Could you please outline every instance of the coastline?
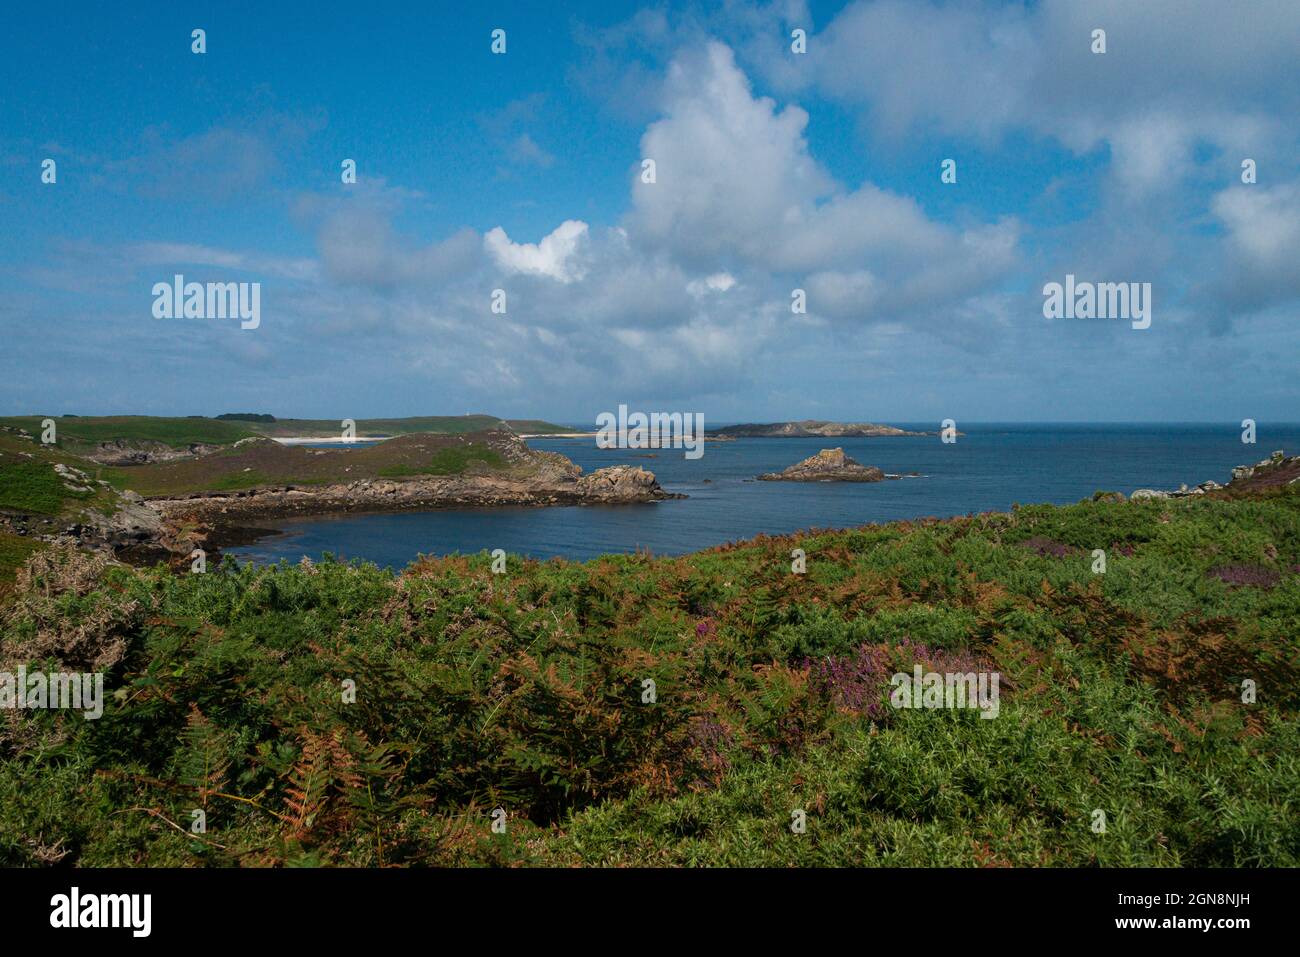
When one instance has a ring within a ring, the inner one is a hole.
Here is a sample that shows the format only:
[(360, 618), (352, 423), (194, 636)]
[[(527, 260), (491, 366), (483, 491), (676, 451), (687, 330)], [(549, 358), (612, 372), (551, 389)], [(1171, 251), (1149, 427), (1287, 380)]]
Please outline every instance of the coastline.
[[(630, 459), (655, 457), (626, 455), (622, 466), (605, 467), (606, 456), (589, 447), (568, 449), (573, 461), (558, 451), (527, 449), (518, 435), (506, 432), (468, 436), (398, 436), (382, 445), (353, 451), (288, 449), (275, 442), (241, 446), (238, 454), (141, 467), (138, 474), (156, 479), (143, 495), (127, 489), (111, 494), (107, 482), (99, 481), (101, 503), (44, 520), (17, 514), (0, 519), (16, 536), (74, 542), (95, 550), (145, 552), (177, 560), (197, 546), (244, 545), (276, 532), (267, 525), (318, 517), (579, 505), (640, 504), (688, 496), (665, 492), (655, 474), (638, 470)], [(664, 483), (700, 501), (661, 514), (642, 510), (624, 517), (573, 514), (538, 526), (555, 530), (579, 554), (592, 554), (590, 544), (621, 554), (624, 545), (670, 554), (707, 548), (727, 537), (716, 526), (723, 520), (737, 539), (807, 527), (849, 528), (903, 514), (928, 515), (974, 514), (1008, 507), (993, 494), (952, 494), (968, 483), (954, 472), (939, 470), (938, 499), (910, 497), (861, 498), (835, 492), (818, 504), (817, 493), (792, 492), (793, 497), (739, 498), (729, 484), (755, 482), (742, 457), (722, 459), (704, 475), (678, 462), (665, 463)], [(1005, 496), (1007, 500), (1068, 504), (1093, 495), (1099, 487), (1133, 489), (1132, 500), (1231, 495), (1245, 486), (1291, 484), (1300, 474), (1300, 461), (1278, 451), (1262, 462), (1234, 467), (1227, 487), (1207, 480), (1193, 487), (1173, 482), (1141, 482), (1136, 472), (1117, 483), (1089, 482), (1069, 497)], [(504, 467), (474, 462), (460, 473), (378, 476), (379, 469), (423, 466), (442, 449), (479, 448), (485, 441), (506, 460)], [(473, 544), (474, 529), (455, 520), (436, 519), (434, 529), (452, 529), (458, 545)], [(56, 462), (63, 483), (75, 491), (93, 474)], [(886, 463), (880, 479), (902, 478), (910, 457)], [(201, 464), (207, 471), (195, 474), (206, 481), (233, 476), (234, 483), (199, 485), (194, 473)], [(993, 473), (971, 472), (974, 487)], [(791, 511), (802, 517), (800, 526), (786, 522)], [(920, 463), (928, 476), (939, 460)], [(1122, 501), (1130, 496), (1106, 491), (1106, 497)], [(275, 447), (287, 456), (266, 457)], [(1219, 470), (1212, 464), (1196, 477)]]
[[(246, 549), (251, 561), (295, 560), (302, 553), (332, 552), (365, 556), (388, 567), (401, 568), (418, 554), (469, 554), (490, 539), (539, 560), (557, 556), (580, 561), (644, 551), (657, 555), (677, 556), (708, 550), (726, 542), (792, 534), (811, 528), (847, 530), (899, 520), (1011, 512), (1021, 505), (1067, 506), (1094, 499), (1100, 488), (1137, 489), (1136, 503), (1148, 498), (1133, 475), (1116, 486), (1083, 480), (1063, 494), (1048, 488), (1024, 494), (987, 490), (979, 472), (968, 481), (944, 470), (919, 482), (887, 481), (887, 477), (904, 469), (892, 468), (877, 482), (754, 482), (750, 460), (740, 458), (701, 473), (682, 464), (658, 475), (666, 489), (689, 493), (689, 498), (666, 509), (556, 509), (553, 514), (529, 516), (530, 509), (503, 508), (498, 516), (487, 510), (453, 509), (405, 512), (402, 516), (365, 518), (355, 511), (334, 525), (330, 516), (292, 520), (286, 528), (297, 528), (305, 536), (300, 544), (290, 536)], [(1174, 500), (1180, 499), (1179, 483), (1156, 482)], [(1114, 492), (1101, 493), (1107, 500), (1123, 502), (1130, 496)], [(588, 451), (580, 463), (600, 462), (600, 454)], [(768, 467), (775, 457), (769, 452), (758, 457)], [(1229, 497), (1232, 489), (1210, 494), (1211, 498)], [(1269, 481), (1283, 481), (1286, 474), (1270, 473)], [(711, 474), (714, 481), (703, 485), (700, 474)], [(1217, 467), (1196, 472), (1219, 476)], [(1204, 492), (1187, 492), (1198, 499)]]
[(546, 467), (533, 476), (470, 474), (412, 479), (363, 479), (352, 482), (306, 487), (286, 485), (225, 492), (200, 492), (174, 497), (155, 497), (142, 501), (145, 507), (159, 516), (160, 533), (138, 546), (142, 554), (155, 554), (158, 549), (182, 556), (198, 545), (216, 550), (224, 546), (250, 544), (277, 531), (259, 525), (297, 518), (481, 508), (646, 504), (687, 497), (663, 490), (653, 473), (636, 466), (615, 466), (584, 474), (570, 463), (567, 468)]
[(310, 487), (287, 485), (226, 492), (201, 492), (183, 496), (150, 498), (145, 503), (171, 520), (183, 514), (206, 520), (230, 517), (271, 519), (290, 518), (298, 516), (366, 511), (381, 512), (469, 507), (644, 503), (685, 497), (664, 491), (648, 470), (627, 466), (619, 466), (564, 480), (547, 477), (535, 479), (488, 476), (454, 476), (408, 480), (366, 479), (350, 483)]

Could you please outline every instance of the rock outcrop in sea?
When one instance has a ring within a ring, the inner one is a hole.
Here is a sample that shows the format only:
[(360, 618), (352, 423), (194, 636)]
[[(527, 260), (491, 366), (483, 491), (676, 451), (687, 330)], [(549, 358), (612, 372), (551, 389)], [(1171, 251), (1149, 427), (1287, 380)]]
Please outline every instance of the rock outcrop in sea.
[(832, 481), (857, 482), (874, 482), (901, 476), (887, 474), (877, 467), (861, 465), (846, 454), (843, 449), (838, 447), (833, 449), (825, 449), (808, 458), (777, 473), (767, 473), (757, 476), (760, 481), (774, 481), (825, 482)]

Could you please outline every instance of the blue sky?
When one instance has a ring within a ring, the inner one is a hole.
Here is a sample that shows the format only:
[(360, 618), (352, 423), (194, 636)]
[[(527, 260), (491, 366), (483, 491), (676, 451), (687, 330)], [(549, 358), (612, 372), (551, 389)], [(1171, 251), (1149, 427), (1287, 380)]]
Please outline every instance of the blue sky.
[[(1212, 2), (931, 3), (926, 0), (809, 3), (400, 5), (371, 9), (332, 3), (292, 11), (268, 4), (29, 5), (10, 12), (0, 55), (0, 412), (200, 414), (240, 411), (335, 418), (479, 411), (579, 422), (616, 407), (703, 412), (708, 422), (809, 417), (878, 420), (1224, 421), (1298, 419), (1300, 339), (1300, 5), (1284, 0), (1239, 8)], [(1125, 321), (1044, 319), (1042, 287), (1070, 273), (1095, 282), (1151, 282), (1152, 327), (1136, 331)], [(261, 323), (154, 318), (152, 287), (179, 272), (192, 282), (261, 282)], [(357, 160), (357, 184), (340, 182), (341, 161)], [(490, 52), (492, 29), (506, 29), (506, 54)], [(1256, 160), (1257, 183), (1241, 183), (1242, 159)], [(207, 53), (191, 52), (192, 29), (206, 30)], [(807, 313), (791, 313), (791, 290), (805, 290)], [(957, 160), (957, 183), (940, 182), (945, 158)], [(506, 290), (506, 314), (490, 311), (493, 289)], [(656, 183), (640, 182), (645, 157), (656, 160)], [(795, 28), (807, 31), (807, 53), (790, 50)], [(56, 160), (57, 182), (41, 183), (44, 159)], [(1106, 30), (1106, 53), (1091, 52), (1095, 28)]]

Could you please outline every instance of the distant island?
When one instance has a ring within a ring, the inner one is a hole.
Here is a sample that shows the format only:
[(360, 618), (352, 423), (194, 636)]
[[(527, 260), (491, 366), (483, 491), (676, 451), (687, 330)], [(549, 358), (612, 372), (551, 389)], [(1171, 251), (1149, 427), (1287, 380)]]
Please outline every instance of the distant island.
[(909, 431), (892, 426), (872, 423), (846, 423), (810, 419), (798, 421), (760, 424), (741, 424), (709, 430), (710, 435), (733, 437), (790, 438), (813, 437), (843, 438), (862, 437), (927, 436), (939, 435), (939, 431)]

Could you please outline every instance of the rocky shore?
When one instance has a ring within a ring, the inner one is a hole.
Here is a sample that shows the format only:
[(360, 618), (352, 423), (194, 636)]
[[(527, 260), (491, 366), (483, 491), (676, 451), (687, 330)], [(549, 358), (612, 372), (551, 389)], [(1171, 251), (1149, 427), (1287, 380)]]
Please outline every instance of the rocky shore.
[(228, 492), (203, 492), (172, 498), (150, 498), (146, 504), (170, 521), (187, 520), (210, 523), (255, 519), (268, 520), (312, 514), (413, 510), (470, 507), (633, 504), (685, 497), (663, 491), (653, 473), (639, 467), (621, 466), (600, 469), (584, 476), (576, 465), (557, 475), (554, 469), (532, 477), (485, 474), (422, 477), (405, 479), (363, 479), (348, 483), (317, 486), (280, 486)]
[[(115, 491), (80, 468), (60, 462), (50, 466), (64, 488), (86, 502), (82, 507), (71, 506), (62, 516), (15, 513), (0, 514), (0, 528), (16, 535), (111, 553), (128, 561), (186, 560), (195, 547), (203, 547), (212, 558), (220, 547), (250, 542), (272, 531), (264, 526), (286, 518), (326, 514), (514, 506), (645, 504), (685, 496), (664, 491), (650, 470), (624, 465), (598, 469), (588, 474), (562, 454), (534, 450), (512, 432), (496, 431), (472, 436), (412, 436), (391, 440), (386, 450), (374, 453), (291, 449), (261, 438), (240, 444), (241, 453), (210, 459), (228, 470), (198, 477), (207, 484), (193, 491), (143, 496), (132, 490)], [(303, 471), (302, 480), (260, 483), (246, 488), (219, 491), (221, 479), (280, 466)], [(420, 470), (439, 453), (448, 450), (487, 457), (490, 461), (471, 460), (453, 474), (431, 474)], [(412, 472), (385, 478), (375, 473), (385, 467)], [(312, 468), (333, 456), (336, 466), (321, 465), (325, 472), (313, 473)], [(138, 466), (148, 468), (171, 468), (172, 461)], [(336, 473), (355, 470), (362, 475), (345, 479)]]
[[(1176, 490), (1137, 489), (1129, 495), (1128, 501), (1184, 498), (1213, 492), (1254, 490), (1295, 484), (1300, 482), (1300, 456), (1287, 457), (1283, 450), (1277, 450), (1267, 459), (1262, 460), (1253, 465), (1242, 465), (1233, 468), (1228, 485), (1222, 485), (1212, 480), (1207, 480), (1194, 487), (1183, 484)], [(1122, 500), (1122, 493), (1106, 493)]]

